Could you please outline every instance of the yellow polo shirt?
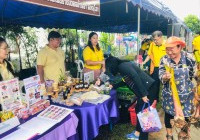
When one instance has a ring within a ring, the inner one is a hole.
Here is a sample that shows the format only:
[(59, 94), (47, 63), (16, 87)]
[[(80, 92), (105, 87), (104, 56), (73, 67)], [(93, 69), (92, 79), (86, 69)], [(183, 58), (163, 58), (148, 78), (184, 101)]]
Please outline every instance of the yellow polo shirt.
[[(88, 46), (84, 49), (83, 54), (84, 61), (88, 60), (93, 61), (100, 61), (104, 60), (103, 52), (100, 48), (99, 52), (96, 48), (96, 46), (94, 50), (96, 51), (91, 50), (89, 46)], [(102, 65), (101, 67), (101, 64), (97, 65), (91, 65), (93, 66), (84, 64), (85, 67), (89, 69), (98, 70), (96, 69), (101, 69)]]
[(196, 37), (195, 37), (192, 43), (194, 47), (195, 52), (194, 53), (195, 58), (198, 63), (200, 62), (200, 35)]
[(200, 50), (200, 35), (196, 37), (195, 37), (192, 43), (193, 47), (194, 45), (194, 50)]
[(44, 48), (40, 50), (37, 56), (37, 65), (40, 65), (44, 67), (44, 79), (47, 80), (54, 80), (55, 82), (59, 82), (59, 77), (65, 73), (65, 66), (64, 62), (65, 60), (65, 56), (64, 52), (61, 48), (57, 48), (57, 50), (54, 50), (47, 46), (44, 47)]
[[(7, 63), (5, 62), (2, 64), (0, 64), (0, 71), (3, 81), (8, 80), (10, 80), (14, 78), (14, 77), (10, 71), (8, 71), (7, 67)], [(10, 63), (12, 67), (13, 67), (11, 63)]]
[(148, 53), (149, 56), (153, 56), (154, 67), (159, 67), (161, 58), (165, 55), (166, 55), (165, 41), (164, 40), (161, 46), (157, 46), (154, 42), (151, 43), (149, 48)]

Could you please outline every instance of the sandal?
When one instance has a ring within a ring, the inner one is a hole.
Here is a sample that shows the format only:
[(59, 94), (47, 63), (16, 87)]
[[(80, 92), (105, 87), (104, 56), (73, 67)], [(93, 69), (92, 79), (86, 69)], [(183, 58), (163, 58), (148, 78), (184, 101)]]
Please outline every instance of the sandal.
[(173, 136), (172, 135), (168, 135), (168, 133), (166, 136), (167, 140), (173, 140)]
[(189, 118), (190, 123), (193, 124), (197, 123), (198, 122), (198, 118), (196, 118), (192, 116), (192, 117)]
[(189, 140), (189, 137), (187, 133), (183, 131), (180, 131), (178, 135), (178, 140)]

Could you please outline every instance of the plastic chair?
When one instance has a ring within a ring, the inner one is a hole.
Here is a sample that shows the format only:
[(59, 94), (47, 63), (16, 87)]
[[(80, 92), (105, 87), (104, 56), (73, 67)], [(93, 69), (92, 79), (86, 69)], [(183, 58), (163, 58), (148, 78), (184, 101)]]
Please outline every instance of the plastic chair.
[(84, 65), (82, 60), (75, 60), (75, 62), (77, 65), (77, 78), (78, 78), (82, 79), (83, 77), (83, 71)]

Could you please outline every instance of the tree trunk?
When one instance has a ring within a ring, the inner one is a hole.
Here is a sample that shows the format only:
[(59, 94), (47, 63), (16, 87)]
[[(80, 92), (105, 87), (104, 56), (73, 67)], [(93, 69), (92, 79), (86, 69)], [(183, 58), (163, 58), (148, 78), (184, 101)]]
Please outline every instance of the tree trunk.
[(35, 43), (34, 48), (35, 46), (35, 50), (37, 53), (38, 55), (38, 49)]
[(28, 65), (30, 69), (31, 67), (30, 58), (28, 52), (27, 47), (28, 46), (24, 45), (26, 53)]
[(78, 34), (78, 30), (76, 28), (76, 41), (78, 42), (76, 42), (78, 49), (78, 53), (77, 51), (78, 54), (78, 59), (80, 59), (82, 58), (79, 58), (80, 56), (79, 57), (80, 51), (79, 38)]
[(72, 47), (70, 42), (70, 47), (69, 58), (69, 62), (72, 63), (73, 62), (72, 59)]
[(68, 59), (69, 57), (69, 63), (73, 62), (72, 61), (72, 57), (71, 53), (72, 55), (71, 51), (72, 47), (71, 48), (70, 38), (70, 34), (69, 29), (66, 30), (68, 31), (67, 34), (68, 32), (69, 42), (68, 42), (70, 46), (70, 50), (69, 48), (70, 51), (68, 55), (69, 55)]
[(16, 44), (19, 51), (19, 58), (20, 68), (20, 72), (22, 69), (22, 65), (21, 54), (20, 45), (18, 41), (19, 40), (17, 36), (15, 42), (16, 40)]
[(26, 51), (27, 62), (30, 69), (31, 67), (30, 59), (29, 55), (26, 43), (25, 42), (25, 41), (21, 35), (21, 38), (24, 43), (25, 53)]
[(75, 58), (73, 46), (71, 43), (72, 49), (71, 48), (72, 58), (72, 63), (75, 63)]

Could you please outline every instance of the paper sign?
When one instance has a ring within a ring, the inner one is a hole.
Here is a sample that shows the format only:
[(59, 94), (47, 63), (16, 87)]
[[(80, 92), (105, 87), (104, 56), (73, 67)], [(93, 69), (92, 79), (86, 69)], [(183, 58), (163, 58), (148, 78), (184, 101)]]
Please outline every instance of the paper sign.
[(91, 72), (84, 73), (84, 82), (87, 82), (89, 84), (94, 81), (94, 71), (89, 71)]
[(44, 118), (42, 119), (47, 119), (51, 121), (61, 122), (60, 121), (62, 120), (72, 112), (74, 110), (58, 106), (52, 105), (50, 106), (40, 113), (37, 117)]
[(7, 121), (0, 123), (0, 134), (1, 134), (19, 125), (20, 123), (18, 117), (14, 117), (12, 118), (7, 120)]
[(59, 9), (64, 10), (76, 12), (86, 14), (97, 16), (100, 16), (100, 0), (16, 0), (19, 1), (35, 4), (43, 6), (45, 6)]
[(29, 106), (30, 106), (39, 101), (40, 99), (41, 101), (41, 94), (42, 96), (44, 91), (45, 93), (44, 89), (45, 91), (45, 85), (43, 84), (41, 84), (39, 75), (35, 75), (37, 76), (34, 76), (27, 78), (23, 80), (26, 93), (26, 99), (27, 101)]
[[(34, 134), (41, 134), (48, 130), (57, 123), (55, 122), (54, 122), (44, 119), (37, 117), (35, 117), (30, 120), (19, 126), (19, 128), (26, 130), (30, 130), (31, 131), (36, 133)], [(38, 129), (35, 129), (36, 128)]]
[(16, 107), (17, 106), (21, 105), (21, 98), (19, 90), (19, 82), (17, 78), (13, 79), (5, 81), (0, 82), (0, 99), (2, 106), (3, 110), (8, 111), (6, 110), (13, 111)]
[(32, 131), (25, 129), (23, 129), (21, 128), (17, 130), (12, 133), (11, 133), (5, 137), (1, 139), (4, 140), (29, 140), (38, 134), (36, 133), (33, 131)]

